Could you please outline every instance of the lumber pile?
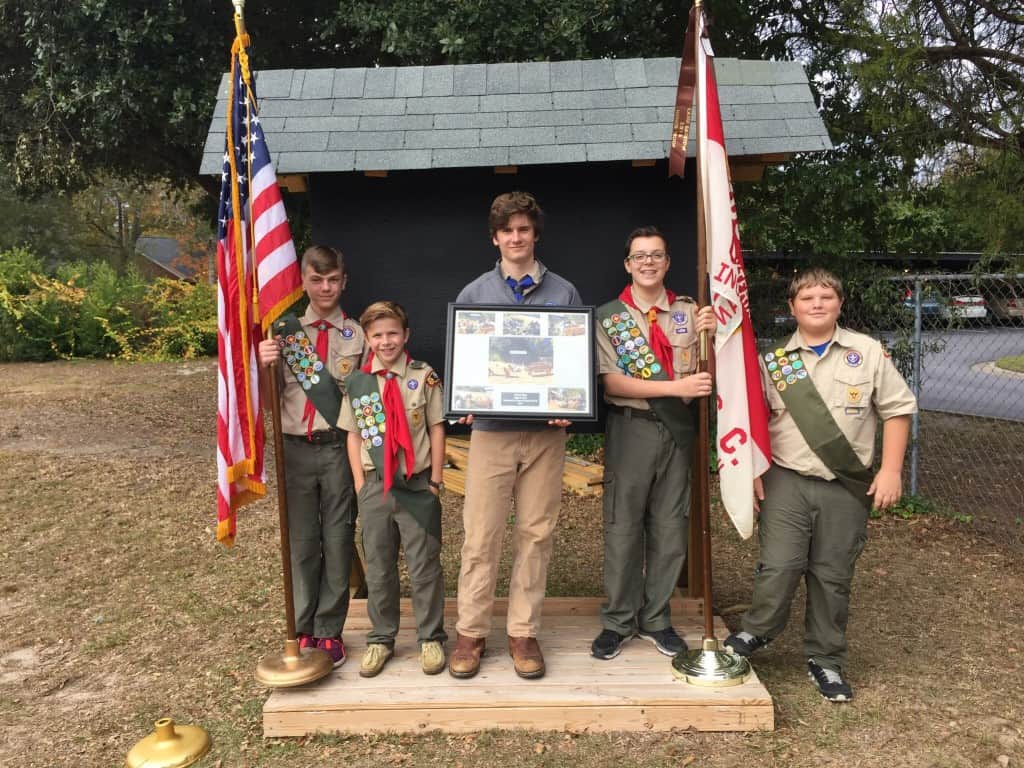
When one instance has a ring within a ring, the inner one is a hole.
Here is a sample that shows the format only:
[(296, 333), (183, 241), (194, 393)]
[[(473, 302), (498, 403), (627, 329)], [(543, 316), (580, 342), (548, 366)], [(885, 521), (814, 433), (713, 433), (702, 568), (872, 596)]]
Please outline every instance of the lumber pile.
[[(602, 465), (572, 456), (566, 456), (563, 478), (563, 488), (582, 495), (601, 495), (604, 469)], [(446, 464), (443, 477), (446, 490), (465, 496), (465, 470), (468, 462), (469, 440), (458, 437), (448, 437), (446, 443)]]

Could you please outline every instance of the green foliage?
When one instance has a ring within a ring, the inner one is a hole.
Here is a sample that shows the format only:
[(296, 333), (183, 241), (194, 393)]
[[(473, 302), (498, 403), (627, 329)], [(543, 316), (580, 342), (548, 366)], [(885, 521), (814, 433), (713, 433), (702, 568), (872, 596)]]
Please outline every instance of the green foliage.
[(140, 358), (192, 357), (213, 353), (216, 348), (216, 308), (213, 287), (164, 279), (147, 286), (133, 267), (121, 276), (106, 262), (73, 262), (61, 265), (52, 273), (46, 273), (42, 260), (23, 248), (0, 252), (0, 361), (41, 361), (71, 357)]
[[(973, 515), (965, 513), (957, 513), (928, 498), (917, 495), (903, 495), (900, 501), (884, 514), (886, 514), (906, 520), (924, 516), (939, 516), (948, 518), (955, 522), (966, 525), (973, 522)], [(881, 517), (884, 513), (873, 508), (870, 515), (876, 519)]]
[(574, 433), (569, 436), (566, 447), (567, 453), (586, 460), (599, 463), (603, 462), (604, 442), (604, 433), (584, 434), (578, 434)]

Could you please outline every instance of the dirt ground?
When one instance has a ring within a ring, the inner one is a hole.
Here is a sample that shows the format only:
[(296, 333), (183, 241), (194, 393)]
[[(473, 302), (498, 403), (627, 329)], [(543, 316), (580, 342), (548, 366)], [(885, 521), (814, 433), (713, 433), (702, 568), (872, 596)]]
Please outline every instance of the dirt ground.
[[(205, 726), (214, 738), (214, 750), (202, 766), (616, 766), (844, 766), (1024, 766), (1024, 635), (1024, 564), (1004, 539), (940, 517), (875, 519), (853, 590), (850, 677), (858, 698), (846, 707), (825, 703), (807, 681), (800, 651), (801, 610), (795, 609), (790, 627), (754, 665), (776, 702), (776, 731), (746, 734), (545, 734), (491, 731), (469, 736), (428, 735), (264, 740), (260, 712), (267, 693), (252, 680), (256, 660), (283, 642), (283, 615), (275, 507), (267, 500), (242, 510), (237, 547), (226, 549), (214, 542), (214, 362), (122, 365), (100, 362), (0, 366), (0, 623), (0, 766), (119, 766), (130, 748), (162, 715)], [(596, 500), (565, 496), (549, 584), (549, 595), (600, 594), (600, 512)], [(715, 602), (732, 624), (749, 596), (756, 546), (715, 523)], [(460, 498), (445, 498), (445, 568), (449, 586), (454, 586), (461, 535)]]

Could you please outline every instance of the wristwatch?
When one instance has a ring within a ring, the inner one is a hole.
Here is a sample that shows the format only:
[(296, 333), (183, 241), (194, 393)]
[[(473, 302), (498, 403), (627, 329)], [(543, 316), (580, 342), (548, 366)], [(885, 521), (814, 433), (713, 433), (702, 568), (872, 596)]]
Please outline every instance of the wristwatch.
[(436, 490), (440, 491), (444, 490), (444, 485), (443, 481), (439, 482), (436, 482), (432, 480), (428, 480), (428, 485)]

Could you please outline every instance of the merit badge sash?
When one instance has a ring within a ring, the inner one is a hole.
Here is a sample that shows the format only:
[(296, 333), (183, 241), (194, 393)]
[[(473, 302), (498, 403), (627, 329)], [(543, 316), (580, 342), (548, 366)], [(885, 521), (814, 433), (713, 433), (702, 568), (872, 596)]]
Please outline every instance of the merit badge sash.
[[(602, 329), (609, 339), (617, 356), (617, 364), (624, 374), (640, 379), (668, 380), (668, 374), (657, 359), (630, 310), (624, 303), (617, 299), (597, 308), (596, 315)], [(667, 397), (646, 398), (648, 403), (657, 416), (665, 425), (679, 448), (686, 452), (690, 451), (693, 442), (694, 430), (691, 410), (679, 398)]]
[[(356, 370), (347, 379), (347, 391), (359, 434), (377, 472), (384, 478), (384, 434), (388, 426), (386, 413), (378, 382), (379, 376)], [(411, 487), (400, 468), (396, 469), (389, 492), (426, 532), (441, 541), (441, 510), (439, 498), (432, 493), (424, 483), (422, 488)], [(414, 483), (419, 479), (414, 475), (412, 479)]]
[(281, 353), (288, 369), (302, 388), (308, 399), (329, 425), (334, 426), (337, 422), (343, 400), (336, 381), (327, 369), (325, 361), (320, 360), (315, 351), (313, 342), (303, 329), (300, 321), (294, 314), (288, 313), (280, 317), (274, 324), (275, 335), (281, 346)]
[(798, 351), (787, 352), (782, 348), (761, 355), (769, 376), (806, 443), (843, 486), (869, 507), (873, 500), (866, 494), (872, 480), (872, 470), (864, 466), (830, 412), (829, 408), (812, 382)]

